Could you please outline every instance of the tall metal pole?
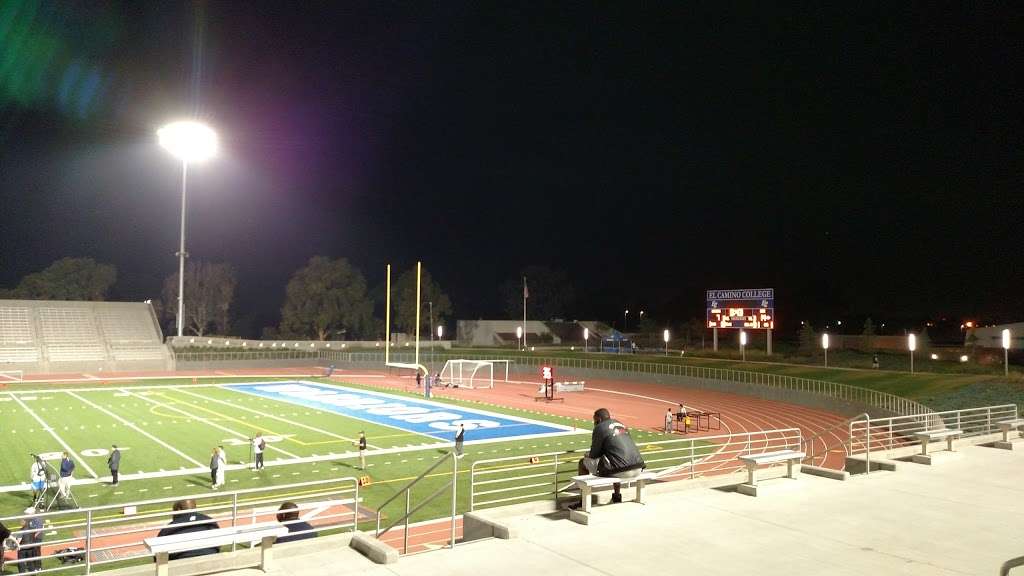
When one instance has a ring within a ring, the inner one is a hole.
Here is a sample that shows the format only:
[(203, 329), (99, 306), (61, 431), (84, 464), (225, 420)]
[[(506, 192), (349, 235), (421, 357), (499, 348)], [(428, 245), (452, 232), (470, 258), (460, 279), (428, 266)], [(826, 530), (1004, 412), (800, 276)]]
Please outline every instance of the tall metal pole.
[(184, 314), (184, 299), (183, 295), (184, 289), (185, 245), (186, 213), (187, 171), (187, 161), (182, 160), (182, 186), (181, 209), (180, 243), (179, 252), (179, 285), (178, 302), (177, 325), (177, 336), (183, 336)]
[(432, 301), (428, 301), (429, 311), (429, 319), (431, 350), (431, 370), (433, 370), (434, 360), (434, 335), (433, 320), (432, 305)]
[(391, 273), (391, 266), (389, 263), (386, 267), (386, 303), (385, 322), (386, 326), (385, 341), (385, 365), (389, 364), (390, 332), (390, 295)]
[(523, 327), (522, 348), (524, 352), (527, 350), (527, 294), (526, 278), (524, 275), (523, 282)]
[(415, 341), (415, 364), (419, 367), (420, 330), (421, 314), (421, 262), (417, 262), (416, 307), (416, 318)]

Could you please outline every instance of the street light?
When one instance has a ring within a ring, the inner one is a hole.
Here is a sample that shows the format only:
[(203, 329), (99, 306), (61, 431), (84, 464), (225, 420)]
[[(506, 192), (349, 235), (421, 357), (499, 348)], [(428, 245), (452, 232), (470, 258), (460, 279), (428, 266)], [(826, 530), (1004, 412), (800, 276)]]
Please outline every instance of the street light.
[(908, 346), (910, 354), (910, 371), (913, 375), (914, 369), (914, 352), (917, 346), (915, 334), (908, 334)]
[(821, 344), (824, 351), (824, 365), (827, 369), (828, 365), (827, 358), (827, 354), (829, 347), (829, 336), (827, 332), (822, 334)]
[(218, 138), (216, 133), (209, 127), (201, 123), (192, 121), (181, 121), (168, 124), (159, 129), (157, 133), (160, 145), (182, 161), (182, 200), (179, 257), (179, 281), (177, 327), (177, 336), (182, 337), (184, 319), (183, 308), (185, 245), (187, 178), (188, 164), (204, 161), (216, 155), (218, 150)]
[(1011, 341), (1011, 335), (1009, 329), (1003, 329), (1001, 333), (1002, 339), (1002, 346), (1004, 349), (1004, 375), (1008, 377), (1008, 351), (1010, 347)]
[(588, 328), (584, 328), (583, 336), (585, 341), (585, 353), (588, 353), (589, 330)]
[(670, 333), (668, 329), (665, 329), (663, 333), (663, 337), (665, 344), (665, 354), (667, 357), (668, 353), (668, 345), (670, 338)]
[(521, 352), (522, 348), (521, 342), (523, 331), (523, 327), (521, 326), (517, 326), (516, 330), (517, 340), (517, 344)]
[(742, 361), (745, 362), (745, 347), (747, 343), (747, 334), (745, 331), (741, 330), (739, 335), (740, 339), (740, 345)]
[(627, 322), (629, 310), (625, 309), (624, 313), (624, 317), (623, 332), (626, 332), (627, 326)]

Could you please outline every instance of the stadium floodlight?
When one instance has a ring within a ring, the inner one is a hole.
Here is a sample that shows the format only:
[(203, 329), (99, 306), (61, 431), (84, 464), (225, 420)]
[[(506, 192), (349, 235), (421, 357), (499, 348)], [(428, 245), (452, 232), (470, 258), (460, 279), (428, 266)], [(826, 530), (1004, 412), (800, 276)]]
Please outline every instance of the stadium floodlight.
[(1004, 349), (1004, 375), (1008, 377), (1008, 351), (1010, 347), (1011, 343), (1011, 335), (1009, 329), (1003, 329), (1001, 333), (1002, 341), (1002, 346)]
[(912, 333), (908, 335), (908, 346), (910, 354), (910, 372), (913, 373), (914, 371), (914, 352), (917, 348), (916, 335)]
[(745, 363), (745, 349), (747, 342), (747, 333), (741, 329), (739, 336), (742, 362), (743, 360)]
[(182, 162), (182, 200), (179, 255), (179, 273), (177, 331), (179, 337), (183, 335), (184, 315), (184, 262), (186, 257), (185, 246), (186, 202), (188, 164), (208, 160), (217, 154), (219, 146), (218, 135), (209, 126), (195, 121), (178, 121), (163, 126), (157, 132), (159, 144)]
[(585, 353), (588, 353), (589, 335), (589, 330), (588, 328), (584, 328), (583, 336), (585, 341)]
[(665, 329), (663, 333), (663, 338), (665, 345), (665, 354), (668, 355), (668, 345), (670, 338), (670, 333), (668, 329)]
[(827, 355), (829, 347), (829, 333), (823, 333), (821, 340), (821, 345), (824, 351), (824, 366), (828, 368)]

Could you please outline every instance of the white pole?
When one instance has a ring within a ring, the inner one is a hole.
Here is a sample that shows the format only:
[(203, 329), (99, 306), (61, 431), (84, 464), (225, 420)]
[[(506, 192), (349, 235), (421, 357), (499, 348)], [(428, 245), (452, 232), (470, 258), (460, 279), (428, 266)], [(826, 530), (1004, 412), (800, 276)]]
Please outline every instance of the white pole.
[(1002, 345), (1004, 349), (1004, 375), (1008, 377), (1008, 351), (1010, 347), (1011, 343), (1011, 335), (1009, 329), (1003, 329), (1001, 333), (1002, 341)]
[(179, 255), (179, 287), (178, 302), (177, 325), (177, 337), (183, 336), (184, 315), (184, 299), (183, 295), (184, 289), (185, 240), (186, 220), (186, 203), (187, 181), (187, 160), (182, 160), (182, 186), (180, 240)]
[(910, 356), (910, 373), (913, 374), (914, 372), (914, 352), (916, 349), (916, 335), (912, 333), (908, 335), (908, 345)]

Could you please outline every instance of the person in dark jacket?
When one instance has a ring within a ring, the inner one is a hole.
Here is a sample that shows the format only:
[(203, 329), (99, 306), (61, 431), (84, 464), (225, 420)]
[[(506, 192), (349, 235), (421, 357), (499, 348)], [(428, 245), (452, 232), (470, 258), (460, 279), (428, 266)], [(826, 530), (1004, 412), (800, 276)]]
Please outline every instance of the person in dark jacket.
[[(194, 511), (196, 505), (193, 499), (176, 501), (172, 509), (178, 513), (173, 515), (171, 522), (157, 533), (159, 537), (217, 529), (220, 527), (207, 515)], [(220, 553), (219, 547), (211, 547), (168, 554), (169, 560)]]
[(61, 499), (67, 499), (70, 495), (70, 487), (73, 480), (73, 475), (75, 468), (75, 464), (70, 458), (68, 452), (64, 451), (60, 465), (58, 485), (58, 489)]
[(455, 437), (455, 450), (457, 457), (462, 457), (464, 452), (463, 452), (465, 432), (464, 425), (461, 423)]
[[(636, 445), (630, 436), (627, 428), (621, 423), (611, 417), (608, 409), (600, 408), (593, 415), (594, 424), (591, 447), (587, 456), (580, 460), (578, 468), (580, 475), (589, 474), (626, 479), (637, 477), (646, 466)], [(612, 498), (612, 502), (621, 502), (620, 485), (617, 483), (613, 485), (614, 492)]]
[(20, 544), (17, 554), (18, 559), (23, 561), (18, 564), (18, 573), (39, 571), (42, 567), (41, 546), (43, 539), (43, 521), (35, 515), (37, 511), (32, 506), (23, 511), (26, 516), (21, 527)]
[(276, 542), (281, 543), (301, 540), (316, 537), (317, 533), (313, 531), (313, 527), (309, 523), (299, 520), (299, 514), (297, 505), (289, 501), (285, 501), (281, 506), (276, 516), (278, 522), (285, 524), (289, 532), (288, 535), (278, 538)]
[(112, 486), (117, 486), (119, 481), (118, 478), (118, 474), (121, 454), (116, 445), (112, 445), (112, 450), (107, 462), (112, 478)]

